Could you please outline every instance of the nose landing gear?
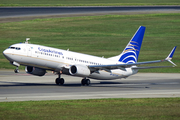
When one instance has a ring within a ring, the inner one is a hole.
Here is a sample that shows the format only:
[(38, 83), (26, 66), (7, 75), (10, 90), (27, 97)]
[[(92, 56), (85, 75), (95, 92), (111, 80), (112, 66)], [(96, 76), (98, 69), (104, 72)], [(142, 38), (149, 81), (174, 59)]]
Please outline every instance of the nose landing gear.
[(19, 73), (19, 71), (18, 66), (14, 71), (15, 73)]
[(12, 65), (16, 66), (16, 69), (14, 71), (15, 73), (19, 73), (19, 68), (17, 68), (21, 65), (20, 64), (14, 61), (9, 63), (13, 64)]

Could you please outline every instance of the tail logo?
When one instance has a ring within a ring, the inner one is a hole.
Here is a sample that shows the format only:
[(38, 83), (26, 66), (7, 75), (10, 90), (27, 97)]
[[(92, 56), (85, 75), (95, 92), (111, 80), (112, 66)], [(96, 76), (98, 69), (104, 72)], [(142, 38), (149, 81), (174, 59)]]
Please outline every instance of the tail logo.
[(133, 41), (130, 41), (130, 42), (126, 48), (121, 55), (120, 59), (118, 60), (125, 63), (136, 63), (137, 61), (137, 57), (138, 57), (137, 53), (139, 53), (139, 50), (138, 43)]
[(145, 27), (144, 26), (140, 26), (139, 28), (134, 35), (130, 41), (127, 45), (125, 49), (124, 50), (120, 55), (119, 61), (125, 63), (136, 63), (138, 60), (139, 53), (141, 48), (141, 46), (143, 39), (145, 31)]

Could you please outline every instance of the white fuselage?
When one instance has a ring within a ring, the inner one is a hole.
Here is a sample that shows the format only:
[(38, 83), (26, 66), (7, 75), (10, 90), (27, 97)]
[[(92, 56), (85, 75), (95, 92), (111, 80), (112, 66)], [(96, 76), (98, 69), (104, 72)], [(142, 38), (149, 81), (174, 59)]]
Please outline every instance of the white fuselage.
[[(62, 70), (63, 72), (63, 69), (68, 69), (73, 65), (82, 65), (86, 66), (91, 65), (99, 65), (118, 64), (123, 64), (123, 63), (113, 60), (101, 57), (92, 56), (92, 55), (83, 54), (75, 52), (72, 52), (68, 50), (57, 49), (55, 48), (38, 45), (32, 44), (18, 43), (20, 44), (15, 44), (10, 46), (8, 49), (4, 50), (3, 54), (4, 54), (7, 59), (12, 63), (12, 62), (16, 62), (20, 64), (20, 65), (37, 67), (40, 68), (48, 70), (57, 71), (57, 72)], [(86, 77), (97, 79), (101, 79), (105, 80), (112, 79), (125, 78), (133, 74), (137, 73), (137, 71), (135, 71), (130, 68), (125, 68), (125, 70), (118, 69), (114, 69), (109, 71), (103, 70), (105, 69), (99, 70), (97, 71), (99, 72), (94, 72), (88, 76)], [(69, 73), (64, 73), (67, 74)]]

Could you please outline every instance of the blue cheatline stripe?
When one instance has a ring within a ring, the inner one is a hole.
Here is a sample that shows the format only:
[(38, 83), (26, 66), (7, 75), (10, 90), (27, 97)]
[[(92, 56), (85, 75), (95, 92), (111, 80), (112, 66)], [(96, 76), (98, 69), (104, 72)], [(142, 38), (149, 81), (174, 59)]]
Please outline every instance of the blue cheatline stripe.
[(141, 25), (134, 35), (124, 50), (121, 54), (120, 57), (119, 61), (121, 62), (128, 63), (134, 63), (138, 61), (138, 57), (140, 52), (141, 46), (143, 39), (146, 27), (142, 26)]

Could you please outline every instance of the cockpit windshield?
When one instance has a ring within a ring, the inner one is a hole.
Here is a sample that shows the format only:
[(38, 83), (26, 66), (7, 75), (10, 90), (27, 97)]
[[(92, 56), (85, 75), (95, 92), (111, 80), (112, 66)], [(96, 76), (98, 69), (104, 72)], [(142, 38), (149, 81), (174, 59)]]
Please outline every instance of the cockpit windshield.
[(21, 48), (19, 47), (11, 47), (11, 46), (7, 48), (12, 49), (21, 50)]

